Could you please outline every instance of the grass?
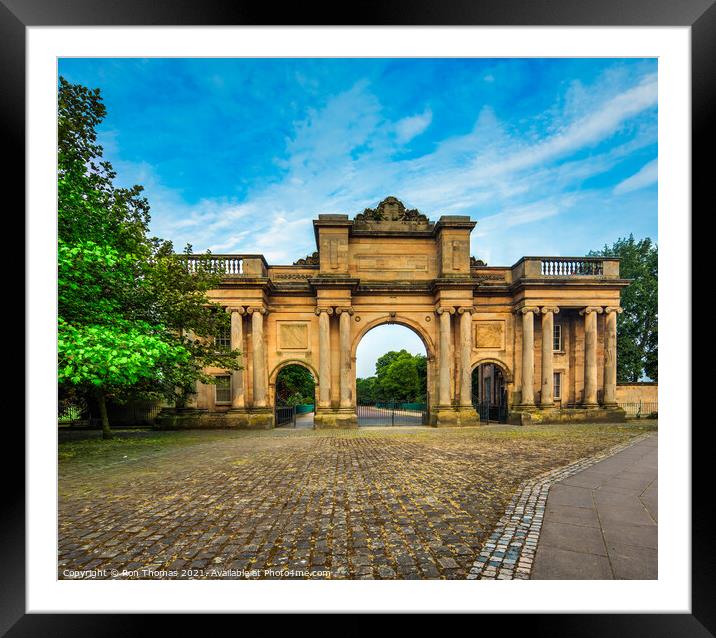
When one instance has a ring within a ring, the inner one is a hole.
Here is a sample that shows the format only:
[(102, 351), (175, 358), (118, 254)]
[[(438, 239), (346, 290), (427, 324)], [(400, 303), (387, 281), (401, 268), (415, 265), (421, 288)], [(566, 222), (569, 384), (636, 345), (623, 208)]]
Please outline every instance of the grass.
[(136, 456), (148, 453), (161, 451), (179, 446), (193, 445), (215, 440), (226, 436), (226, 432), (215, 430), (201, 432), (189, 431), (170, 431), (120, 430), (114, 432), (113, 439), (103, 440), (100, 432), (96, 432), (96, 438), (60, 442), (58, 448), (58, 458), (60, 462), (103, 459), (110, 460), (115, 457)]

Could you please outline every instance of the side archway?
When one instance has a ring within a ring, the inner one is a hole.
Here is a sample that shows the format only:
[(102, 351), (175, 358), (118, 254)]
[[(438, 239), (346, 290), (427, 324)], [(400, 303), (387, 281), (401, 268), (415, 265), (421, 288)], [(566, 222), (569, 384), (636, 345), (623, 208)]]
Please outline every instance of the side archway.
[(508, 365), (501, 359), (489, 357), (483, 357), (473, 362), (472, 367), (473, 373), (478, 366), (486, 364), (492, 364), (497, 366), (501, 369), (507, 383), (513, 383), (513, 374)]
[(313, 400), (315, 405), (316, 398), (319, 390), (319, 376), (316, 370), (308, 363), (304, 360), (298, 359), (290, 359), (281, 362), (274, 367), (269, 376), (269, 395), (270, 405), (275, 408), (276, 406), (276, 383), (280, 372), (285, 369), (291, 366), (299, 366), (309, 371), (313, 377), (314, 385), (314, 395)]
[(480, 415), (480, 420), (488, 422), (493, 421), (506, 422), (509, 408), (509, 391), (513, 378), (508, 366), (503, 361), (493, 358), (483, 358), (474, 363), (472, 371), (472, 401), (473, 405)]

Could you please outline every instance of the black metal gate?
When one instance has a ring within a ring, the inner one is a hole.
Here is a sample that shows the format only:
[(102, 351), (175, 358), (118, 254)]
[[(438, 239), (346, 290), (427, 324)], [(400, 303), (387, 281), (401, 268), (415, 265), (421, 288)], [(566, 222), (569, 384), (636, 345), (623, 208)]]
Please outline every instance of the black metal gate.
[(489, 402), (479, 402), (474, 404), (474, 406), (480, 417), (480, 421), (483, 423), (488, 423), (492, 422), (503, 423), (507, 421), (507, 409), (505, 404), (493, 404)]
[(275, 411), (275, 427), (296, 427), (296, 406), (276, 406)]
[(429, 422), (427, 404), (422, 404), (393, 401), (387, 401), (370, 404), (357, 405), (358, 426), (412, 426), (427, 425)]

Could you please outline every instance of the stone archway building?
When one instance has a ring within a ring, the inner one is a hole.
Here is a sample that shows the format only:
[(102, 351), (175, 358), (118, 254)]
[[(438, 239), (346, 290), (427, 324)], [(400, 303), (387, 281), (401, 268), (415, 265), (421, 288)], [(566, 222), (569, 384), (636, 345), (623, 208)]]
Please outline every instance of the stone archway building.
[(432, 426), (471, 425), (480, 421), (472, 405), (471, 370), (482, 361), (496, 362), (509, 372), (506, 391), (512, 421), (620, 419), (616, 401), (616, 324), (621, 289), (630, 282), (619, 278), (619, 259), (604, 258), (524, 257), (511, 267), (487, 266), (470, 256), (470, 234), (477, 223), (464, 216), (443, 216), (435, 223), (416, 210), (409, 210), (395, 197), (389, 197), (350, 220), (347, 215), (320, 215), (313, 222), (318, 251), (292, 265), (269, 265), (262, 255), (219, 255), (226, 273), (221, 286), (209, 295), (232, 313), (231, 346), (242, 350), (242, 370), (230, 372), (211, 369), (209, 373), (228, 376), (229, 391), (218, 401), (215, 385), (199, 385), (193, 412), (201, 422), (239, 427), (272, 427), (274, 416), (268, 377), (285, 362), (301, 362), (317, 375), (316, 427), (350, 427), (356, 425), (355, 352), (361, 337), (371, 328), (384, 323), (400, 323), (420, 335), (428, 355), (428, 402)]

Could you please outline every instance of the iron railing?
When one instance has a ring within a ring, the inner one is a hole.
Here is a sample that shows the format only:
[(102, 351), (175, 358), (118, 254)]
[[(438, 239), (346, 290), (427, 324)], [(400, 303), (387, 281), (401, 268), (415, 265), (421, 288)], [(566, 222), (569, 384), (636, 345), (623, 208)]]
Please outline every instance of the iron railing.
[[(507, 399), (505, 391), (503, 387), (498, 393), (497, 391), (493, 397), (491, 394), (491, 399), (483, 400), (477, 391), (472, 394), (472, 404), (479, 416), (481, 422), (486, 423), (492, 422), (505, 423), (507, 420)], [(474, 389), (477, 390), (477, 384)]]
[(360, 404), (356, 406), (356, 410), (359, 426), (412, 426), (426, 425), (430, 422), (426, 403), (412, 403), (397, 401), (381, 401), (368, 404)]
[(628, 418), (654, 418), (658, 417), (658, 402), (644, 402), (640, 401), (638, 402), (621, 402), (617, 404), (623, 409), (624, 409)]
[(276, 406), (275, 411), (275, 427), (280, 427), (287, 426), (296, 427), (296, 406)]
[[(140, 402), (120, 405), (110, 403), (107, 407), (108, 417), (111, 427), (152, 426), (162, 407), (159, 402), (145, 403)], [(83, 427), (92, 428), (101, 426), (101, 419), (98, 409), (74, 404), (64, 404), (59, 407), (58, 414), (58, 426), (63, 427)]]
[(507, 419), (507, 407), (504, 403), (500, 404), (497, 404), (489, 402), (476, 402), (472, 404), (479, 415), (481, 423), (489, 424), (490, 422), (505, 423)]
[(499, 403), (493, 403), (490, 401), (480, 401), (477, 397), (473, 396), (472, 400), (472, 404), (476, 411), (480, 416), (480, 423), (507, 423), (507, 404), (503, 401)]

